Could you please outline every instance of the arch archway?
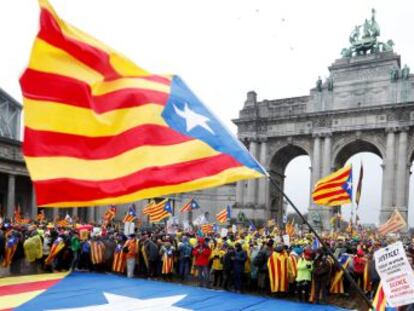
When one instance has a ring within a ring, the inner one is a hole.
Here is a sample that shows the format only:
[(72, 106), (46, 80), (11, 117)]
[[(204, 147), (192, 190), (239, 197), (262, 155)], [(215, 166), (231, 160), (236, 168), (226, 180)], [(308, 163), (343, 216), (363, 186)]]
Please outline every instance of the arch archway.
[(353, 168), (353, 192), (354, 196), (353, 200), (355, 203), (355, 197), (357, 189), (361, 163), (364, 168), (364, 173), (362, 183), (362, 193), (358, 209), (355, 204), (348, 204), (343, 206), (342, 213), (344, 217), (348, 222), (352, 213), (354, 222), (356, 218), (357, 213), (361, 223), (370, 224), (378, 224), (380, 211), (382, 202), (382, 197), (383, 176), (382, 167), (384, 155), (381, 146), (375, 143), (366, 140), (356, 139), (343, 144), (337, 148), (333, 158), (333, 168), (338, 169), (347, 164), (352, 164)]
[(337, 146), (334, 152), (333, 157), (333, 168), (338, 169), (344, 166), (347, 160), (351, 158), (354, 155), (358, 153), (363, 153), (365, 152), (372, 153), (378, 156), (379, 158), (384, 159), (384, 155), (381, 146), (374, 142), (370, 142), (366, 140), (358, 139), (354, 139), (356, 140), (351, 140)]
[[(295, 166), (290, 167), (295, 173), (296, 177), (293, 177), (292, 181), (296, 182), (295, 190), (295, 194), (301, 195), (305, 192), (308, 199), (310, 189), (309, 185), (310, 177), (310, 170), (309, 172), (310, 163), (309, 152), (299, 145), (289, 144), (278, 149), (272, 156), (269, 164), (270, 174), (281, 189), (285, 189), (286, 177), (286, 169), (291, 162)], [(283, 216), (287, 206), (283, 199), (283, 197), (279, 191), (270, 183), (269, 196), (269, 208), (270, 217), (276, 219), (279, 225), (281, 225), (283, 221)], [(298, 180), (298, 171), (302, 171), (301, 178)], [(290, 198), (295, 202), (295, 195), (290, 194)], [(293, 163), (292, 162), (294, 160), (298, 160)], [(304, 166), (305, 168), (305, 172), (303, 172)]]

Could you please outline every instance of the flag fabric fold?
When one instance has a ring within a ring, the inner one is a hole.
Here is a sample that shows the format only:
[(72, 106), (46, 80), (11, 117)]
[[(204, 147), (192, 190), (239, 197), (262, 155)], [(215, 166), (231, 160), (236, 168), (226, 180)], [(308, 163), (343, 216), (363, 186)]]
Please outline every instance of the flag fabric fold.
[(34, 43), (28, 67), (20, 79), (24, 100), (24, 135), (23, 154), (35, 188), (38, 205), (58, 207), (121, 204), (148, 198), (218, 186), (240, 180), (265, 176), (266, 172), (237, 139), (191, 91), (178, 76), (167, 76), (152, 74), (136, 65), (120, 54), (60, 19), (47, 0), (40, 0), (40, 29)]
[(327, 176), (319, 180), (316, 184), (313, 191), (312, 196), (313, 202), (316, 204), (326, 206), (336, 206), (352, 202), (352, 166), (346, 166)]

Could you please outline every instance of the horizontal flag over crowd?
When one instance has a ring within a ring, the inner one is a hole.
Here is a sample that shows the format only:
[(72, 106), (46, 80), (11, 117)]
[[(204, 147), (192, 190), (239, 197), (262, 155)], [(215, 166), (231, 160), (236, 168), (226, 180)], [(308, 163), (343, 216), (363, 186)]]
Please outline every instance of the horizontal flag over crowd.
[(326, 206), (336, 206), (352, 202), (352, 166), (346, 166), (323, 178), (318, 181), (315, 186), (312, 195), (313, 202), (316, 204)]
[(25, 132), (23, 152), (35, 188), (38, 205), (58, 207), (121, 204), (147, 198), (217, 186), (245, 179), (262, 177), (267, 173), (247, 150), (199, 100), (178, 76), (164, 76), (152, 74), (134, 64), (130, 60), (60, 19), (46, 0), (41, 0), (40, 30), (35, 40), (29, 64), (20, 81), (24, 98)]

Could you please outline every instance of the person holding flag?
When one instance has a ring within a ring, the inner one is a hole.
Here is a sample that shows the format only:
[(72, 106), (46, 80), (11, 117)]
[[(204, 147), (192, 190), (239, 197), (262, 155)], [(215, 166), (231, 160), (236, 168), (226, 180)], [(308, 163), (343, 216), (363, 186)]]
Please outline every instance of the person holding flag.
[(52, 268), (54, 268), (53, 265), (54, 261), (58, 254), (62, 251), (65, 246), (65, 244), (64, 240), (62, 236), (58, 236), (54, 242), (53, 242), (49, 252), (49, 254), (45, 260), (45, 265), (48, 266), (52, 266)]
[(135, 234), (130, 234), (128, 238), (128, 239), (123, 247), (123, 251), (126, 255), (126, 259), (127, 275), (128, 278), (132, 278), (134, 276), (134, 272), (135, 268), (137, 251), (138, 251), (137, 247), (138, 245)]
[(19, 240), (12, 230), (10, 230), (6, 235), (6, 239), (4, 257), (2, 265), (5, 268), (9, 267), (12, 262), (15, 253), (18, 245)]

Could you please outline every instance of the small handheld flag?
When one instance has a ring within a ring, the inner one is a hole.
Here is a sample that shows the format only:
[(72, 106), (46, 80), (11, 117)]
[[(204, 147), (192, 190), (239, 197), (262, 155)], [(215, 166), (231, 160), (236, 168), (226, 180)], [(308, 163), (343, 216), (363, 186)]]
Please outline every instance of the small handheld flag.
[(136, 218), (136, 210), (135, 203), (128, 208), (128, 212), (126, 214), (123, 219), (123, 223), (129, 222), (133, 222)]
[(116, 206), (112, 205), (106, 210), (103, 216), (103, 218), (104, 222), (108, 224), (112, 221), (116, 214), (117, 208)]
[(317, 182), (313, 191), (312, 196), (313, 202), (316, 204), (326, 206), (336, 206), (352, 202), (352, 166), (347, 166), (323, 178)]
[(161, 203), (154, 204), (148, 212), (149, 220), (152, 223), (161, 221), (171, 216), (173, 212), (172, 202), (168, 199), (166, 199), (160, 202)]
[(226, 223), (231, 217), (231, 210), (229, 204), (225, 209), (216, 214), (216, 220), (220, 223)]
[(190, 211), (201, 208), (200, 207), (199, 204), (193, 199), (192, 199), (183, 206), (179, 211), (180, 213)]

